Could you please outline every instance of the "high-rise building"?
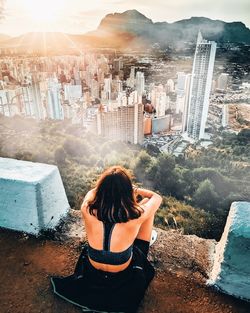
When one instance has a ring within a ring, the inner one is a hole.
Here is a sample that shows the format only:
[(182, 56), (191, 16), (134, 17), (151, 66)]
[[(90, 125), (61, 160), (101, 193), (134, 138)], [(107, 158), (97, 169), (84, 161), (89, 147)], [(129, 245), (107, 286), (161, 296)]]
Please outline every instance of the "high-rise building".
[(48, 117), (52, 119), (64, 120), (64, 115), (63, 108), (61, 104), (60, 95), (60, 85), (56, 79), (50, 79), (49, 82), (48, 86), (47, 101), (47, 105)]
[(34, 115), (36, 119), (44, 119), (45, 117), (44, 115), (42, 102), (41, 95), (40, 85), (38, 81), (33, 80), (32, 83), (32, 84), (29, 88), (28, 86), (30, 93), (31, 91), (32, 100)]
[(174, 92), (174, 81), (172, 79), (168, 79), (167, 83), (166, 84), (166, 92), (169, 93)]
[(208, 112), (209, 103), (209, 99), (211, 88), (213, 72), (215, 58), (216, 48), (216, 43), (212, 41), (208, 41), (203, 38), (201, 32), (199, 32), (197, 42), (193, 64), (192, 74), (190, 88), (190, 95), (189, 99), (188, 108), (187, 129), (188, 137), (198, 140), (204, 138), (205, 126), (207, 118)]
[(99, 98), (100, 96), (100, 87), (99, 82), (95, 79), (93, 78), (91, 81), (91, 94), (92, 98)]
[(121, 106), (111, 111), (105, 112), (99, 109), (97, 116), (97, 132), (98, 134), (113, 140), (118, 140), (135, 144), (142, 144), (144, 136), (143, 121), (143, 105), (137, 103), (133, 105)]
[(64, 99), (68, 101), (77, 100), (81, 98), (82, 96), (82, 86), (80, 85), (78, 85), (64, 84)]
[(138, 96), (142, 96), (144, 94), (145, 88), (145, 80), (144, 73), (139, 71), (136, 74), (136, 89), (138, 93)]
[(130, 71), (130, 75), (128, 79), (127, 80), (127, 86), (133, 88), (135, 87), (135, 68), (136, 67), (132, 66)]
[(114, 59), (113, 65), (114, 63), (113, 67), (116, 72), (119, 72), (123, 67), (123, 63), (122, 58), (117, 58), (119, 59)]
[(185, 73), (183, 72), (177, 72), (177, 78), (176, 91), (177, 95), (183, 94), (185, 87), (186, 77), (187, 77)]
[(177, 75), (176, 93), (176, 95), (177, 93), (175, 110), (176, 114), (182, 113), (183, 114), (185, 110), (185, 105), (187, 101), (189, 94), (190, 82), (187, 80), (189, 80), (191, 75), (190, 74), (186, 74), (183, 72), (178, 72)]
[(188, 109), (190, 94), (190, 89), (191, 79), (192, 75), (191, 74), (187, 74), (186, 77), (184, 91), (184, 105), (182, 117), (182, 132), (186, 132), (187, 130), (188, 113)]
[(226, 90), (228, 85), (229, 74), (225, 73), (221, 73), (218, 78), (217, 87), (218, 89), (222, 90)]
[(158, 91), (155, 89), (153, 90), (152, 91), (152, 95), (151, 99), (152, 103), (155, 108), (156, 112), (156, 117), (160, 117), (164, 116), (167, 108), (167, 97), (166, 92)]
[(104, 78), (104, 85), (103, 89), (105, 94), (105, 99), (110, 100), (111, 98), (111, 89), (112, 81), (112, 77), (106, 77), (108, 78)]

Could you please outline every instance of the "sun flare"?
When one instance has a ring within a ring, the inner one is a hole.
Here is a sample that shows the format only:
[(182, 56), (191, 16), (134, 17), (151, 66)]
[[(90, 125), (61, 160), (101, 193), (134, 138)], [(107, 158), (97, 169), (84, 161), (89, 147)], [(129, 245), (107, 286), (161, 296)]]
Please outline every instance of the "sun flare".
[(24, 8), (27, 13), (33, 20), (39, 22), (37, 23), (41, 23), (56, 22), (59, 18), (61, 13), (64, 7), (65, 1), (63, 0), (24, 0)]

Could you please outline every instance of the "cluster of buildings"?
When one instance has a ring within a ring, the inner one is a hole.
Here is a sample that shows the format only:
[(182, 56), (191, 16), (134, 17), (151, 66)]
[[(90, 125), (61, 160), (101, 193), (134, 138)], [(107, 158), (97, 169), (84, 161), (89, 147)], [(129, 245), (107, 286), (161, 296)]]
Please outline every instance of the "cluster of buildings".
[[(126, 78), (124, 72), (125, 65), (122, 57), (118, 57), (114, 54), (107, 55), (91, 53), (87, 53), (77, 56), (31, 57), (11, 57), (0, 59), (0, 113), (9, 116), (20, 115), (32, 117), (40, 120), (45, 119), (54, 119), (58, 120), (69, 119), (74, 123), (80, 124), (102, 136), (116, 140), (120, 140), (136, 144), (143, 144), (144, 136), (156, 134), (182, 135), (186, 140), (195, 141), (205, 138), (205, 131), (208, 115), (210, 101), (220, 103), (218, 97), (224, 97), (230, 82), (230, 76), (226, 73), (221, 73), (216, 80), (212, 80), (216, 49), (216, 43), (203, 39), (199, 32), (193, 63), (192, 72), (177, 72), (175, 79), (169, 79), (164, 83), (158, 84), (145, 82), (145, 73), (140, 69), (131, 65)], [(223, 108), (225, 116), (221, 118), (221, 123), (226, 125), (226, 118), (227, 110)], [(210, 95), (217, 91), (218, 98)], [(250, 87), (244, 85), (244, 89)]]

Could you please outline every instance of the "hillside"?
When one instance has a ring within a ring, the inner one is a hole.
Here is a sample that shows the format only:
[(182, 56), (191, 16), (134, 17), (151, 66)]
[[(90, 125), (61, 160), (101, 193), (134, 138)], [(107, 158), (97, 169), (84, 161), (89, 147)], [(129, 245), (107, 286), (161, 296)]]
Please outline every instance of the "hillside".
[(155, 220), (158, 226), (164, 229), (177, 229), (185, 234), (195, 234), (201, 237), (219, 239), (222, 233), (229, 208), (232, 201), (250, 200), (249, 141), (250, 134), (246, 129), (237, 135), (231, 134), (225, 134), (222, 139), (217, 139), (213, 148), (201, 150), (195, 147), (190, 147), (185, 158), (175, 158), (174, 156), (144, 149), (140, 146), (104, 139), (100, 136), (86, 131), (82, 127), (72, 124), (68, 121), (55, 121), (51, 120), (41, 121), (16, 116), (12, 118), (0, 116), (0, 156), (30, 161), (57, 165), (60, 171), (69, 202), (72, 208), (79, 209), (85, 195), (104, 168), (117, 164), (121, 165), (134, 172), (134, 182), (145, 187), (159, 192), (163, 197), (162, 205)]

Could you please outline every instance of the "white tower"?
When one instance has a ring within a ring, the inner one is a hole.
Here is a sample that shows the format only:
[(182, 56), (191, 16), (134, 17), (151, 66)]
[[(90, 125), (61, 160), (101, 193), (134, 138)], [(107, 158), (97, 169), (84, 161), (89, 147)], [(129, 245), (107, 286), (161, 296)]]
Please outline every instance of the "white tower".
[(188, 111), (187, 132), (189, 137), (198, 140), (204, 138), (205, 126), (207, 118), (208, 113), (209, 101), (209, 97), (211, 89), (212, 80), (214, 64), (216, 49), (216, 43), (212, 41), (208, 41), (202, 38), (201, 32), (199, 32), (197, 42), (193, 65), (191, 81), (189, 103), (188, 107)]

